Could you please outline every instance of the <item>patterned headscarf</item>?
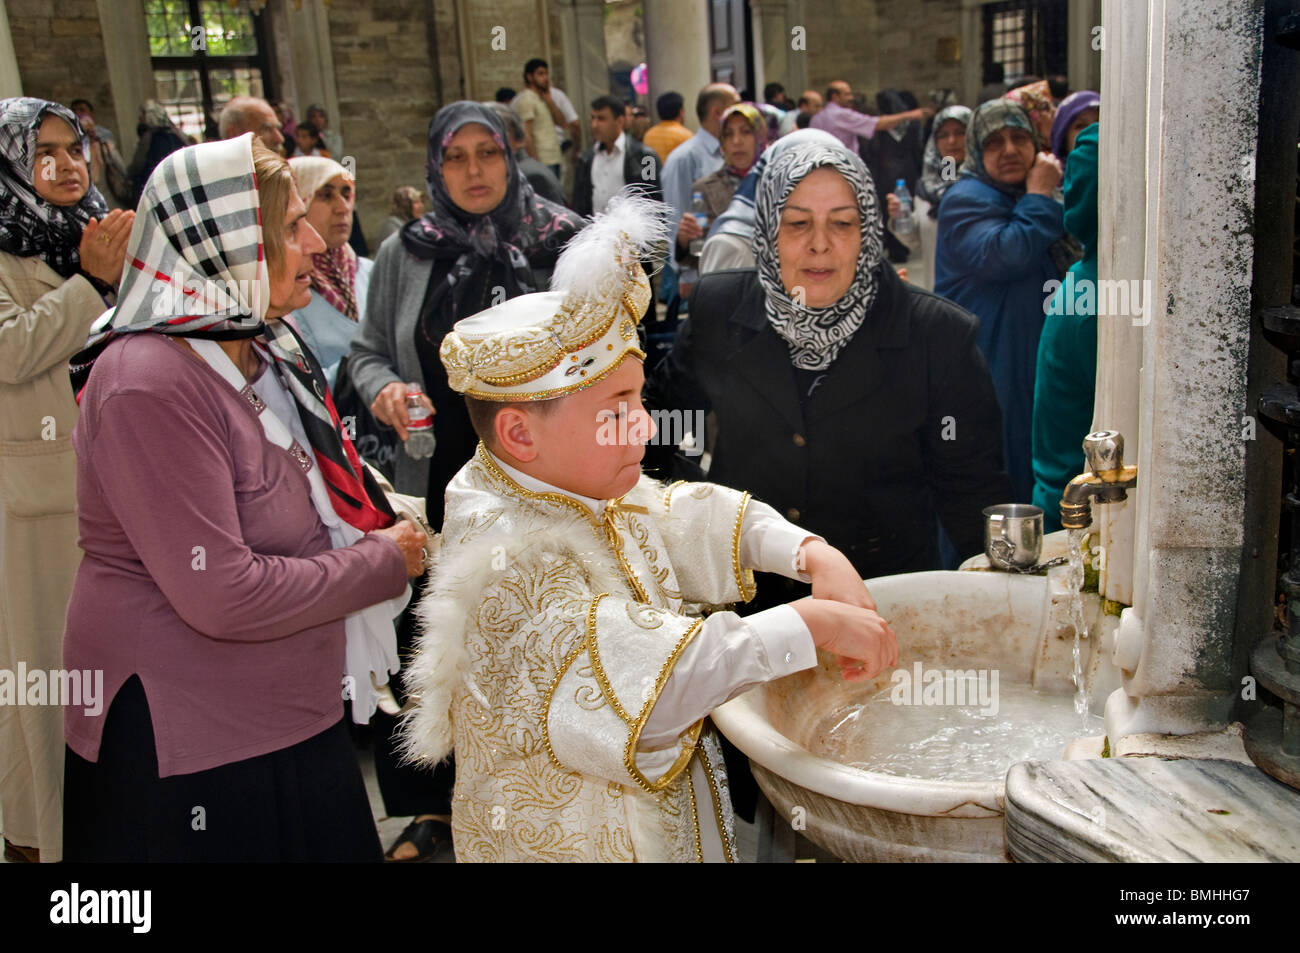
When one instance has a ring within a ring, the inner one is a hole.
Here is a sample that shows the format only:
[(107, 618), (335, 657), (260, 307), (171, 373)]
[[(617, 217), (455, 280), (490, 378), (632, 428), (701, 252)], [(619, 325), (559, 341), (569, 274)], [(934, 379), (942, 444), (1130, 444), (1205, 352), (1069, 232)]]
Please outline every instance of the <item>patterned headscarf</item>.
[(730, 172), (739, 178), (743, 178), (765, 150), (768, 144), (768, 126), (763, 114), (753, 103), (743, 102), (728, 107), (721, 116), (721, 124), (720, 129), (725, 130), (726, 121), (733, 115), (739, 114), (747, 120), (753, 131), (755, 139), (755, 149), (753, 161), (744, 169), (727, 167)]
[(92, 182), (80, 202), (70, 206), (54, 205), (38, 195), (34, 188), (36, 142), (41, 124), (47, 115), (55, 115), (65, 120), (79, 137), (83, 155), (89, 163), (89, 141), (73, 112), (60, 104), (29, 97), (0, 99), (0, 249), (20, 257), (38, 256), (63, 278), (75, 275), (80, 266), (79, 247), (83, 230), (90, 220), (103, 218), (109, 212), (105, 200)]
[[(580, 215), (536, 195), (509, 148), (502, 122), (492, 109), (475, 101), (459, 101), (441, 108), (430, 123), (425, 176), (433, 205), (428, 213), (404, 226), (400, 234), (404, 248), (418, 259), (454, 260), (443, 287), (430, 296), (436, 301), (450, 292), (457, 316), (466, 281), (479, 267), (497, 260), (509, 267), (518, 293), (535, 292), (533, 269), (552, 267), (563, 245), (586, 223)], [(442, 173), (443, 152), (452, 138), (465, 124), (478, 123), (490, 132), (507, 162), (507, 193), (495, 209), (483, 214), (472, 214), (456, 206), (447, 190)]]
[[(337, 311), (353, 321), (360, 320), (355, 288), (359, 259), (349, 243), (345, 242), (337, 248), (325, 250), (312, 256), (311, 287)], [(314, 199), (316, 191), (340, 175), (355, 187), (355, 177), (342, 165), (330, 158), (302, 156), (288, 159), (301, 197), (309, 206)]]
[(968, 126), (972, 115), (972, 110), (964, 105), (951, 105), (942, 109), (935, 115), (931, 133), (927, 141), (924, 153), (922, 174), (916, 192), (930, 204), (930, 217), (937, 217), (939, 203), (946, 191), (956, 180), (956, 175), (949, 177), (943, 176), (944, 160), (937, 145), (937, 137), (940, 130), (947, 121), (958, 120), (964, 127)]
[(999, 182), (986, 171), (983, 160), (983, 148), (990, 135), (1004, 128), (1021, 129), (1029, 134), (1034, 143), (1035, 152), (1042, 147), (1030, 117), (1020, 105), (1009, 99), (1003, 98), (988, 101), (980, 105), (971, 117), (967, 130), (966, 145), (966, 157), (960, 172), (961, 177), (973, 177), (989, 186), (1018, 199), (1026, 191), (1024, 183), (1010, 185)]
[(393, 524), (394, 515), (377, 483), (361, 463), (353, 445), (342, 426), (321, 366), (287, 322), (266, 318), (270, 288), (252, 149), (252, 133), (237, 138), (187, 147), (170, 154), (157, 166), (145, 186), (128, 244), (126, 269), (120, 286), (118, 303), (93, 324), (86, 348), (70, 360), (74, 387), (79, 399), (97, 357), (112, 339), (124, 334), (145, 332), (223, 340), (254, 337), (254, 345), (270, 364), (295, 403), (337, 516), (364, 533)]
[[(878, 288), (878, 269), (883, 257), (883, 228), (872, 177), (860, 158), (844, 149), (813, 142), (784, 152), (767, 167), (757, 186), (754, 243), (759, 281), (765, 293), (765, 308), (769, 322), (789, 346), (794, 367), (821, 371), (829, 367), (863, 322), (876, 297)], [(845, 178), (856, 198), (860, 219), (860, 249), (852, 285), (838, 301), (825, 308), (811, 308), (800, 304), (790, 297), (783, 284), (776, 238), (783, 210), (793, 190), (804, 177), (819, 167), (832, 167)]]
[(1021, 105), (1025, 110), (1034, 126), (1039, 142), (1039, 148), (1046, 148), (1049, 142), (1056, 109), (1051, 97), (1050, 87), (1046, 80), (1040, 80), (1014, 89), (1007, 93), (1006, 98)]

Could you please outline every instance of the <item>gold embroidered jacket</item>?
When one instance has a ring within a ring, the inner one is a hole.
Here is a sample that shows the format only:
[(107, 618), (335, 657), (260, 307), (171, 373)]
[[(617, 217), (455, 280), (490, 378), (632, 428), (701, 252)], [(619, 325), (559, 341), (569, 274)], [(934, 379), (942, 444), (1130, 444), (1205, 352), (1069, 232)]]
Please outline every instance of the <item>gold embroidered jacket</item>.
[(642, 750), (639, 737), (677, 660), (701, 628), (700, 607), (748, 600), (754, 594), (752, 573), (740, 567), (739, 538), (749, 495), (709, 483), (662, 485), (646, 477), (599, 518), (580, 502), (559, 493), (535, 493), (513, 482), (482, 445), (448, 487), (440, 554), (419, 611), (423, 632), (407, 683), (416, 687), (417, 704), (403, 727), (408, 758), (436, 762), (455, 749), (457, 766), (452, 824), (458, 861), (521, 861), (731, 860), (734, 856), (733, 824), (720, 748), (711, 728), (699, 721), (668, 749)]

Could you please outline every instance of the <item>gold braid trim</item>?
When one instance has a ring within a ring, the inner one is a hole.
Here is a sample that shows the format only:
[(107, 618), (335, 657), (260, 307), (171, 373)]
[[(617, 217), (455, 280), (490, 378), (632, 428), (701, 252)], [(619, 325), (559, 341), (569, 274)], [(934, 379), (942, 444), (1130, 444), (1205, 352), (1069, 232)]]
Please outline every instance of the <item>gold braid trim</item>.
[(720, 839), (722, 843), (726, 862), (731, 863), (735, 862), (724, 819), (722, 806), (716, 780), (706, 751), (701, 750), (700, 761), (707, 779), (714, 808), (714, 813)]
[(696, 859), (696, 863), (703, 863), (702, 839), (700, 829), (696, 795), (690, 770), (687, 770), (684, 775), (689, 796), (691, 814), (693, 829)]
[(576, 659), (585, 649), (584, 641), (580, 641), (577, 645), (566, 654), (544, 695), (544, 708), (541, 726), (543, 743), (549, 759), (554, 766), (565, 774), (579, 774), (562, 764), (554, 754), (549, 735), (549, 716), (554, 694), (563, 678)]
[(672, 495), (675, 489), (685, 484), (686, 480), (678, 480), (668, 485), (665, 489), (663, 499), (663, 504), (666, 509), (670, 509)]
[(529, 500), (538, 500), (566, 506), (584, 517), (597, 535), (601, 535), (601, 525), (590, 509), (575, 499), (560, 493), (540, 493), (529, 490), (521, 486), (499, 467), (484, 443), (480, 441), (476, 451), (479, 461), (498, 482), (502, 483), (507, 490), (518, 497)]
[(649, 604), (648, 596), (625, 555), (623, 542), (614, 518), (618, 508), (621, 504), (621, 500), (606, 505), (603, 521), (606, 538), (615, 557), (636, 600), (642, 603)]
[(736, 516), (733, 533), (732, 560), (737, 585), (741, 600), (747, 602), (753, 599), (756, 593), (756, 587), (752, 570), (742, 568), (740, 561), (740, 541), (744, 518), (750, 498), (749, 492), (744, 492)]
[(637, 510), (641, 509), (618, 501), (608, 504), (603, 518), (598, 519), (588, 507), (567, 495), (549, 492), (541, 493), (529, 490), (520, 485), (501, 469), (484, 443), (480, 440), (476, 452), (479, 461), (498, 482), (509, 492), (522, 499), (549, 502), (567, 507), (584, 516), (596, 535), (606, 540), (636, 600), (648, 604), (649, 600), (634, 571), (624, 556), (622, 541), (612, 518), (620, 507)]
[(608, 594), (602, 593), (594, 598), (587, 612), (585, 644), (593, 669), (594, 676), (603, 695), (613, 709), (626, 724), (631, 725), (633, 721), (620, 702), (608, 680), (599, 656), (596, 634), (596, 618), (599, 604)]
[(681, 654), (700, 631), (704, 620), (695, 621), (685, 632), (664, 664), (656, 680), (653, 693), (641, 710), (631, 731), (624, 755), (624, 765), (635, 782), (650, 794), (657, 794), (666, 788), (689, 762), (695, 753), (695, 748), (703, 727), (703, 719), (698, 720), (687, 732), (689, 741), (671, 767), (655, 782), (649, 782), (636, 766), (636, 751), (640, 736), (659, 696)]
[(619, 368), (629, 355), (635, 356), (643, 362), (646, 360), (646, 353), (636, 346), (628, 346), (624, 352), (608, 367), (596, 374), (566, 386), (525, 393), (495, 391), (491, 392), (479, 390), (470, 385), (462, 393), (483, 400), (502, 402), (522, 402), (546, 400), (579, 392), (600, 381)]

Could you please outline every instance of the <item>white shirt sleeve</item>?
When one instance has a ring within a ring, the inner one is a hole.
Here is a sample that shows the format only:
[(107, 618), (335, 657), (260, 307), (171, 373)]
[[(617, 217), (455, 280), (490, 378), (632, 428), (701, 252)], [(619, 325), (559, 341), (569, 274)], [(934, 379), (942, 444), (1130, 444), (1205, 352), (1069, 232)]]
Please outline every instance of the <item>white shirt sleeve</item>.
[(551, 89), (552, 98), (561, 112), (567, 122), (571, 122), (576, 121), (579, 117), (571, 101), (563, 91), (557, 87), (552, 86)]
[(740, 542), (740, 559), (743, 567), (756, 571), (774, 573), (806, 583), (812, 579), (796, 565), (798, 553), (804, 542), (810, 539), (825, 541), (822, 537), (804, 530), (781, 517), (776, 510), (767, 504), (751, 498), (746, 508)]
[(716, 612), (705, 620), (699, 633), (681, 654), (644, 727), (637, 746), (643, 751), (664, 748), (675, 758), (677, 737), (716, 707), (756, 685), (817, 665), (816, 649), (809, 631), (797, 612), (787, 604), (743, 618), (730, 611)]
[[(754, 686), (817, 665), (816, 649), (809, 630), (795, 610), (786, 604), (743, 618), (732, 612), (716, 612), (706, 619), (697, 636), (681, 655), (643, 729), (638, 748), (651, 750), (672, 745), (680, 734), (719, 705)], [(740, 542), (740, 560), (744, 567), (809, 582), (811, 578), (797, 567), (797, 553), (806, 540), (822, 538), (783, 519), (773, 507), (751, 498), (746, 508)]]

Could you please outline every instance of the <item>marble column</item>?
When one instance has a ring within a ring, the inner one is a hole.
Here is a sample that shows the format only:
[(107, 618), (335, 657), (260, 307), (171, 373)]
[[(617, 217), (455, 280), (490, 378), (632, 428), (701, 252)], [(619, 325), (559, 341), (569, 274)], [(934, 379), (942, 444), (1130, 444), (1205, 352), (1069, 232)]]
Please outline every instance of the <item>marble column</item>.
[(794, 38), (791, 32), (794, 26), (807, 26), (807, 20), (804, 0), (786, 0), (786, 26), (783, 39), (786, 51), (786, 78), (783, 82), (787, 89), (787, 94), (797, 99), (798, 95), (810, 85), (810, 72), (808, 64), (808, 53), (806, 48), (794, 49)]
[[(1106, 702), (1106, 731), (1113, 747), (1125, 735), (1141, 732), (1180, 734), (1216, 728), (1225, 722), (1238, 688), (1231, 678), (1232, 639), (1244, 532), (1245, 456), (1241, 418), (1247, 411), (1247, 368), (1254, 241), (1251, 233), (1262, 22), (1257, 10), (1240, 17), (1209, 17), (1195, 0), (1152, 0), (1145, 20), (1125, 9), (1117, 23), (1124, 37), (1107, 30), (1107, 59), (1126, 49), (1146, 48), (1146, 124), (1141, 165), (1102, 166), (1100, 177), (1146, 175), (1144, 277), (1150, 281), (1149, 324), (1141, 328), (1134, 585), (1133, 605), (1122, 620), (1115, 653), (1124, 671), (1123, 687)], [(1110, 101), (1127, 112), (1136, 87), (1125, 87)], [(1115, 208), (1101, 206), (1103, 230)], [(1128, 5), (1107, 3), (1109, 13)]]
[(338, 92), (329, 29), (328, 14), (321, 0), (304, 0), (301, 10), (295, 10), (288, 23), (292, 63), (291, 67), (299, 119), (305, 118), (307, 106), (314, 103), (322, 105), (326, 109), (331, 128), (342, 134)]
[[(1099, 222), (1106, 223), (1099, 235), (1098, 279), (1128, 280), (1145, 278), (1146, 212), (1147, 194), (1145, 170), (1147, 131), (1147, 12), (1144, 5), (1104, 0), (1101, 13), (1102, 72), (1099, 89), (1104, 103), (1123, 104), (1123, 108), (1103, 109), (1100, 141)], [(1099, 319), (1096, 390), (1092, 430), (1115, 429), (1125, 436), (1127, 462), (1135, 462), (1144, 436), (1137, 425), (1143, 338), (1148, 316), (1117, 315)], [(1095, 524), (1100, 528), (1103, 551), (1101, 590), (1105, 597), (1130, 607), (1133, 603), (1135, 493), (1125, 503), (1094, 507)]]
[(698, 125), (694, 110), (696, 97), (701, 88), (711, 82), (708, 5), (694, 0), (645, 0), (643, 9), (650, 101), (654, 102), (660, 94), (672, 90), (679, 92), (685, 101), (685, 120), (688, 128), (697, 129)]
[(1101, 68), (1099, 50), (1094, 49), (1096, 35), (1095, 30), (1101, 23), (1103, 0), (1078, 0), (1070, 3), (1067, 9), (1067, 38), (1068, 78), (1070, 86), (1073, 90), (1086, 89), (1098, 90), (1101, 79)]
[(799, 54), (791, 51), (791, 42), (787, 0), (750, 0), (751, 18), (753, 25), (755, 64), (755, 84), (760, 91), (767, 82), (778, 82), (785, 86), (787, 95), (794, 99), (802, 92), (790, 78), (790, 60)]
[(22, 95), (21, 79), (13, 46), (7, 12), (4, 0), (0, 0), (0, 98), (18, 97)]
[(587, 119), (590, 101), (610, 91), (609, 70), (604, 31), (603, 0), (562, 0), (561, 4), (565, 66), (570, 88), (566, 90), (579, 114), (583, 132), (583, 148), (590, 144), (590, 131)]
[(962, 7), (960, 16), (961, 40), (962, 74), (961, 102), (967, 104), (973, 109), (977, 104), (978, 94), (983, 82), (982, 71), (982, 16), (981, 12), (982, 0), (962, 0)]
[(156, 85), (153, 73), (144, 10), (140, 0), (98, 0), (97, 4), (106, 62), (113, 94), (118, 149), (125, 161), (130, 161), (138, 138), (136, 131), (140, 108), (145, 100), (156, 96)]

